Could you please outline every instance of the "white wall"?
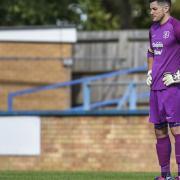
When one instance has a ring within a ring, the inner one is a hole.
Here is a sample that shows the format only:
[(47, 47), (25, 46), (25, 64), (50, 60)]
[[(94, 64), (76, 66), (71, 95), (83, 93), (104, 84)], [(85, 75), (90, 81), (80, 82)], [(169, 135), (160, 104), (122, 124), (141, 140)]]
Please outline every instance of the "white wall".
[(60, 42), (75, 43), (77, 39), (77, 35), (76, 30), (75, 28), (65, 28), (67, 29), (59, 28), (41, 29), (15, 29), (11, 28), (13, 29), (1, 30), (0, 31), (0, 41), (8, 41), (27, 42)]
[(39, 117), (0, 117), (0, 155), (39, 155), (40, 153), (40, 136), (41, 132), (40, 119)]

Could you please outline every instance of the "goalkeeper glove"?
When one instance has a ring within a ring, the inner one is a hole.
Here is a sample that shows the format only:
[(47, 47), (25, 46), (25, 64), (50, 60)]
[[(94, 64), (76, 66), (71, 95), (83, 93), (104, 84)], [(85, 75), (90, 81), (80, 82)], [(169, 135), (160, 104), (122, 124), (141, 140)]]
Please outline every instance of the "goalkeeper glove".
[(164, 73), (163, 83), (167, 86), (168, 86), (175, 83), (180, 83), (180, 70), (177, 71), (177, 72), (173, 74), (168, 72), (169, 73)]
[(149, 86), (151, 86), (152, 82), (152, 70), (149, 70), (147, 74), (146, 84)]

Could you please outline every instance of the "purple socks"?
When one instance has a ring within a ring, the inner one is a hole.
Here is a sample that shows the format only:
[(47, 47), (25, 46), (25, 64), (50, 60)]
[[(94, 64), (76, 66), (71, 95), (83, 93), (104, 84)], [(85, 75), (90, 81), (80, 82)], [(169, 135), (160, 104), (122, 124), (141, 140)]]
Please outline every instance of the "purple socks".
[[(166, 177), (166, 176), (170, 175), (170, 164), (171, 148), (171, 143), (168, 135), (167, 137), (163, 138), (159, 138), (158, 137), (156, 146), (157, 154), (158, 158), (160, 166), (161, 166), (161, 173), (162, 177)], [(180, 135), (179, 138), (179, 143), (178, 147), (180, 144)], [(180, 155), (179, 157), (179, 163), (180, 161)], [(179, 149), (180, 151), (180, 146)]]
[[(161, 166), (161, 176), (164, 177), (168, 176), (170, 173), (170, 164), (171, 148), (171, 143), (168, 135), (167, 137), (163, 138), (159, 138), (158, 137), (156, 146), (157, 154), (158, 158), (160, 166)], [(175, 149), (176, 161), (178, 165), (178, 176), (180, 176), (180, 134), (176, 135), (175, 136)]]
[(180, 176), (180, 134), (176, 135), (175, 136), (175, 149), (176, 161), (178, 165), (178, 176)]

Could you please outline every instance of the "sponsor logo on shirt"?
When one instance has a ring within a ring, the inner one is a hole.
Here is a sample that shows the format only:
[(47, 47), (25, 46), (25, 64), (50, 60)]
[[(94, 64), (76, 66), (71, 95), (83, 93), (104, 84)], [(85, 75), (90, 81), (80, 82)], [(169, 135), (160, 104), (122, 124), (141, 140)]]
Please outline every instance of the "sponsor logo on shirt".
[(152, 47), (155, 48), (163, 48), (164, 47), (162, 42), (155, 42), (157, 43), (152, 43)]
[(154, 54), (157, 55), (161, 55), (163, 50), (162, 50), (164, 46), (162, 42), (154, 42), (153, 41), (152, 46), (154, 49)]
[(154, 54), (157, 55), (161, 55), (162, 54), (162, 50), (154, 50)]
[(170, 31), (164, 31), (163, 34), (163, 38), (165, 39), (169, 38), (170, 34)]

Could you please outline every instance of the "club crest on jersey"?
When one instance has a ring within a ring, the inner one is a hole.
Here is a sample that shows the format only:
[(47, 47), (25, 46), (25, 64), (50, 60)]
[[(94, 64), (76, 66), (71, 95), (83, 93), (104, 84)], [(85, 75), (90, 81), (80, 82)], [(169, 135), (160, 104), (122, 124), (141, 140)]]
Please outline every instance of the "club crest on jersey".
[(164, 31), (163, 34), (163, 38), (165, 39), (169, 38), (170, 34), (170, 31)]

